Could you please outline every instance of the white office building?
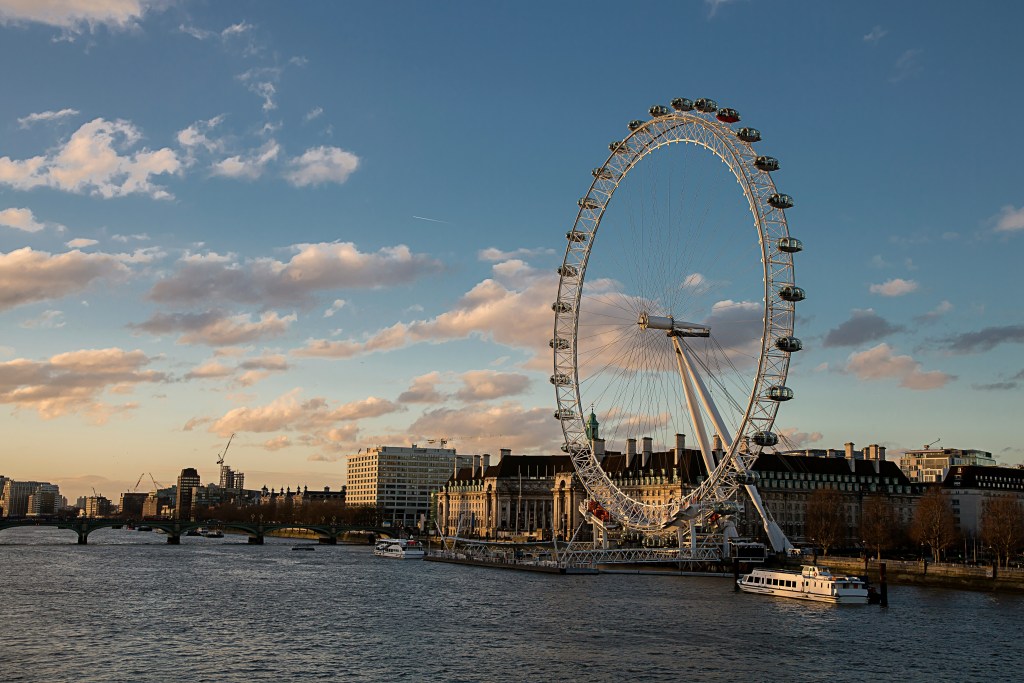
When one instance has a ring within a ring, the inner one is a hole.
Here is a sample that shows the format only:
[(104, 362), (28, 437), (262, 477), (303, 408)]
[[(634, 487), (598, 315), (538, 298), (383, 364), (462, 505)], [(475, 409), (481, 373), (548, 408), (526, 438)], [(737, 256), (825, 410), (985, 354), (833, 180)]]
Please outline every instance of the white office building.
[(990, 452), (971, 449), (941, 448), (930, 448), (926, 446), (918, 450), (908, 450), (901, 456), (899, 466), (912, 483), (936, 483), (943, 482), (952, 467), (973, 466), (983, 466), (994, 467), (997, 463)]

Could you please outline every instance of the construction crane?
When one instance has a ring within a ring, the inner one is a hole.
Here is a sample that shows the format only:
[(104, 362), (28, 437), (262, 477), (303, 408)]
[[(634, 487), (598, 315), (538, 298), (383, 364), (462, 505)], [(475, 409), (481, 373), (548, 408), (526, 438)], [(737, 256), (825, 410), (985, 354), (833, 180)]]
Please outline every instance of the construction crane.
[(438, 443), (442, 449), (449, 443), (455, 440), (468, 440), (491, 439), (503, 438), (504, 435), (500, 434), (491, 434), (489, 435), (463, 436), (447, 436), (427, 439), (427, 442), (431, 444)]
[(144, 472), (140, 474), (138, 479), (132, 490), (133, 493), (137, 492), (138, 487), (141, 482), (141, 480), (145, 474), (145, 472)]
[(152, 473), (149, 473), (150, 478), (153, 483), (156, 490), (159, 490), (163, 488), (167, 488), (161, 484), (153, 477)]
[(927, 450), (929, 449), (934, 445), (941, 441), (941, 438), (937, 438), (937, 439), (930, 443), (925, 445), (923, 450)]
[(217, 466), (223, 466), (224, 464), (226, 454), (235, 434), (232, 433), (223, 451), (219, 455), (217, 461)]

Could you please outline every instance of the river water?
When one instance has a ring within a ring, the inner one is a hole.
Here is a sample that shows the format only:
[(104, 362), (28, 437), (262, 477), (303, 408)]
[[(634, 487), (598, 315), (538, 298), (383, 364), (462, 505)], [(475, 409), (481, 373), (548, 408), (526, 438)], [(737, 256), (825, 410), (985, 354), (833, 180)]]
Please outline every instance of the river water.
[(316, 546), (313, 553), (292, 550), (308, 542), (268, 538), (265, 546), (249, 546), (243, 537), (184, 537), (180, 546), (167, 545), (162, 534), (125, 530), (100, 530), (90, 535), (88, 546), (76, 546), (73, 533), (41, 527), (0, 531), (0, 681), (605, 681), (1022, 681), (1024, 650), (1019, 639), (1024, 597), (890, 586), (890, 607), (821, 605), (735, 593), (727, 579), (636, 575), (560, 576), (376, 558), (368, 546)]

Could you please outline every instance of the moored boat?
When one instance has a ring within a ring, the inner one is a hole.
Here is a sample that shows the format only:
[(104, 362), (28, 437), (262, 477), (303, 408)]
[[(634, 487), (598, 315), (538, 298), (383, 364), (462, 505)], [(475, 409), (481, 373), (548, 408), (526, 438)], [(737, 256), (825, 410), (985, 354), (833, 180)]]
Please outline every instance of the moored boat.
[(744, 592), (838, 604), (868, 604), (868, 587), (862, 578), (854, 576), (835, 576), (828, 568), (804, 565), (800, 572), (787, 570), (758, 568), (736, 581), (740, 589)]
[(208, 538), (223, 538), (224, 536), (223, 532), (218, 529), (211, 529), (206, 532), (205, 537)]
[(382, 557), (389, 557), (397, 559), (423, 559), (425, 555), (424, 546), (416, 540), (410, 539), (381, 539), (376, 544), (374, 548), (374, 555)]

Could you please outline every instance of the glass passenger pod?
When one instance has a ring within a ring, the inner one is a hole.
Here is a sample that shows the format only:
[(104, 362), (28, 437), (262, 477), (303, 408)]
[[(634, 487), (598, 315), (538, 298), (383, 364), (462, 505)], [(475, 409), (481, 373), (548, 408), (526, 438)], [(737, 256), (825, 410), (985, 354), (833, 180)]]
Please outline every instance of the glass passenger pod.
[(756, 471), (748, 470), (743, 472), (733, 472), (730, 476), (737, 484), (744, 485), (756, 485), (759, 481), (760, 478)]
[(720, 121), (731, 124), (740, 121), (740, 114), (735, 109), (729, 108), (719, 108), (715, 117)]
[(603, 167), (601, 167), (592, 169), (592, 176), (599, 179), (610, 180), (612, 179), (612, 173), (608, 169)]
[(599, 208), (600, 204), (594, 199), (590, 197), (583, 197), (578, 200), (578, 206), (583, 209), (591, 210), (595, 210)]
[(769, 205), (777, 209), (786, 209), (794, 207), (794, 200), (789, 194), (776, 193), (769, 196), (768, 201)]
[(791, 237), (782, 237), (777, 241), (777, 246), (780, 251), (787, 253), (796, 253), (802, 251), (803, 247), (802, 242), (798, 239)]
[(740, 505), (733, 501), (720, 501), (713, 504), (713, 512), (721, 516), (728, 516), (737, 514), (740, 510)]
[(552, 304), (552, 310), (557, 313), (570, 313), (573, 309), (572, 304), (564, 301), (558, 301)]
[(573, 230), (566, 233), (566, 237), (569, 242), (577, 243), (581, 243), (587, 241), (587, 233), (579, 231)]
[(576, 454), (584, 453), (587, 449), (586, 447), (575, 444), (564, 444), (560, 447), (562, 451), (571, 455)]
[(779, 402), (783, 402), (791, 400), (794, 398), (794, 394), (793, 390), (783, 385), (777, 385), (769, 388), (767, 392), (767, 398), (773, 401)]
[(779, 170), (780, 166), (779, 160), (770, 156), (758, 156), (755, 160), (755, 166), (762, 171), (769, 172), (773, 172)]
[(565, 277), (577, 277), (578, 271), (574, 266), (570, 265), (562, 265), (557, 270), (558, 274)]
[(737, 131), (737, 136), (741, 141), (749, 143), (758, 142), (762, 139), (759, 130), (753, 128), (743, 127)]
[(622, 153), (628, 151), (628, 145), (623, 141), (612, 141), (608, 146), (610, 152), (617, 154)]
[(777, 445), (779, 441), (779, 436), (770, 431), (757, 431), (752, 436), (752, 441), (756, 444), (763, 447), (768, 447)]
[(669, 109), (663, 105), (654, 105), (650, 107), (649, 112), (650, 115), (655, 118), (668, 115), (669, 113)]
[(644, 121), (640, 120), (633, 120), (629, 122), (628, 127), (631, 132), (635, 131), (644, 125)]
[(570, 420), (575, 418), (575, 413), (572, 409), (568, 408), (561, 408), (554, 413), (555, 419), (560, 420)]
[(674, 98), (670, 104), (674, 110), (686, 112), (693, 110), (694, 104), (692, 101), (686, 98)]
[(794, 336), (786, 336), (778, 338), (775, 342), (775, 346), (780, 350), (789, 353), (796, 352), (802, 350), (802, 341), (798, 338)]
[(784, 300), (790, 302), (796, 302), (803, 301), (806, 297), (805, 291), (801, 288), (794, 285), (784, 285), (779, 291), (779, 296)]
[(710, 113), (715, 112), (718, 108), (717, 103), (715, 100), (707, 98), (699, 98), (694, 103), (694, 107), (699, 111), (706, 113)]
[(568, 339), (556, 337), (549, 340), (549, 347), (556, 350), (566, 350), (570, 348), (570, 343)]
[(550, 383), (557, 386), (565, 386), (569, 385), (571, 381), (569, 375), (562, 373), (557, 373), (552, 375), (549, 379)]

